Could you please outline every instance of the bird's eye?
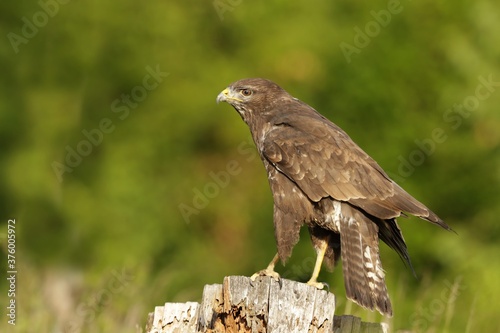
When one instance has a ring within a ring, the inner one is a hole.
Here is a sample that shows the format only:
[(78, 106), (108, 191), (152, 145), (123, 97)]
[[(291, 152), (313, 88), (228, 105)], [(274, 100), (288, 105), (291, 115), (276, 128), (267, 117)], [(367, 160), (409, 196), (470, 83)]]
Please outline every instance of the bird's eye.
[(241, 89), (240, 93), (244, 96), (248, 97), (248, 96), (252, 95), (252, 91), (249, 89)]

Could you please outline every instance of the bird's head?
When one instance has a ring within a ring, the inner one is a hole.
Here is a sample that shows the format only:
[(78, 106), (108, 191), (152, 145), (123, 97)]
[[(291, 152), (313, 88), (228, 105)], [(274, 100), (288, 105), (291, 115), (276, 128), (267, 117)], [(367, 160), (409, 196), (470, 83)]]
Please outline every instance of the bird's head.
[(263, 113), (271, 109), (271, 108), (275, 102), (283, 98), (289, 98), (288, 93), (276, 84), (268, 80), (260, 78), (251, 78), (247, 79), (242, 79), (231, 84), (218, 95), (216, 99), (217, 103), (222, 102), (226, 102), (234, 107), (246, 122), (250, 118), (259, 115), (255, 113)]

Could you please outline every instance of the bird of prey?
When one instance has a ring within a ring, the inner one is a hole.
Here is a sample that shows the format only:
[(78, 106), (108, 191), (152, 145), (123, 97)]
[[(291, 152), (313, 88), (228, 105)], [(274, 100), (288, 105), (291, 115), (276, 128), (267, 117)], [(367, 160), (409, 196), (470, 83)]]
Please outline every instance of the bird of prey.
[(305, 224), (308, 228), (313, 245), (317, 253), (317, 258), (313, 272), (308, 284), (321, 289), (326, 285), (317, 280), (323, 261), (331, 270), (341, 257), (347, 298), (368, 309), (376, 310), (387, 316), (392, 316), (392, 308), (385, 283), (385, 276), (379, 254), (379, 239), (398, 253), (401, 258), (411, 267), (408, 251), (396, 218), (409, 213), (448, 230), (452, 230), (438, 216), (395, 183), (372, 158), (359, 147), (343, 130), (305, 103), (293, 97), (278, 85), (268, 80), (260, 78), (250, 78), (234, 82), (217, 96), (217, 102), (226, 102), (233, 106), (250, 129), (251, 134), (266, 170), (274, 201), (274, 227), (277, 246), (277, 253), (267, 268), (253, 275), (252, 280), (261, 275), (280, 277), (274, 270), (275, 264), (280, 260), (285, 263), (299, 239), (299, 229)]

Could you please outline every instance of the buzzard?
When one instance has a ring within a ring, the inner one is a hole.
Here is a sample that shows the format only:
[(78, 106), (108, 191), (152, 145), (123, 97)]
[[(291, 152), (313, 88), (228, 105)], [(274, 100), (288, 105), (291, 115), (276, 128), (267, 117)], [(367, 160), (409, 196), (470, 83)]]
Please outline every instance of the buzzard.
[(234, 82), (217, 96), (217, 102), (226, 102), (233, 106), (250, 129), (251, 134), (266, 170), (274, 201), (274, 228), (278, 251), (267, 268), (253, 275), (252, 280), (261, 274), (280, 278), (273, 268), (279, 259), (285, 264), (299, 238), (299, 231), (302, 225), (307, 225), (317, 258), (311, 278), (307, 283), (321, 289), (326, 285), (316, 281), (323, 261), (331, 270), (341, 257), (347, 297), (363, 307), (378, 311), (387, 316), (392, 316), (392, 308), (385, 283), (384, 273), (379, 254), (379, 239), (396, 251), (403, 260), (413, 270), (407, 248), (396, 218), (407, 213), (421, 218), (448, 230), (452, 230), (438, 216), (395, 183), (372, 158), (359, 147), (343, 130), (305, 103), (293, 97), (275, 83), (261, 78), (250, 78)]

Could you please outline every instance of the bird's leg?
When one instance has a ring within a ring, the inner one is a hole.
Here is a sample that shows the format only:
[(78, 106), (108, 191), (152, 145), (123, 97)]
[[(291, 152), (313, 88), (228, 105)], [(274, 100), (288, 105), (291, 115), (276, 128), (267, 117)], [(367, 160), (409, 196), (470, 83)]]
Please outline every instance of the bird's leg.
[(260, 276), (267, 276), (271, 277), (276, 280), (276, 281), (281, 282), (281, 280), (280, 276), (274, 269), (275, 266), (279, 259), (279, 257), (278, 253), (277, 253), (269, 264), (266, 269), (257, 272), (250, 277), (251, 281), (255, 281), (256, 278)]
[(320, 272), (320, 271), (324, 257), (326, 251), (328, 246), (328, 237), (326, 240), (322, 240), (320, 244), (320, 246), (317, 250), (317, 256), (315, 266), (311, 277), (307, 283), (307, 284), (315, 287), (319, 289), (323, 289), (326, 286), (328, 289), (328, 285), (326, 283), (318, 282), (317, 279)]

